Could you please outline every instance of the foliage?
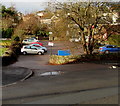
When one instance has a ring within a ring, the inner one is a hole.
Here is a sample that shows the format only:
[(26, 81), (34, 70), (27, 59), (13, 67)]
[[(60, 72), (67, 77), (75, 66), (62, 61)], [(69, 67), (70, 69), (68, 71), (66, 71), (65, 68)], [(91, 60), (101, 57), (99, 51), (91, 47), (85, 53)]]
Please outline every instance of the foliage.
[(76, 55), (64, 56), (52, 55), (51, 57), (50, 55), (49, 63), (55, 65), (60, 65), (70, 63), (78, 59), (79, 57), (80, 59), (80, 57)]
[(0, 56), (4, 56), (3, 55), (8, 48), (0, 48)]
[(94, 54), (90, 55), (92, 54), (87, 54), (81, 55), (81, 56), (77, 61), (83, 62), (83, 61), (88, 62), (99, 61), (97, 62), (108, 61), (114, 61), (112, 60), (116, 61), (120, 59), (120, 54), (119, 56), (120, 53), (115, 53), (103, 54), (105, 53), (101, 54), (95, 54), (97, 53)]
[(13, 40), (16, 41), (20, 41), (20, 40), (19, 36), (15, 36)]
[(54, 55), (50, 56), (49, 63), (53, 65), (60, 65), (72, 63), (87, 62), (93, 62), (100, 63), (105, 62), (109, 61), (108, 62), (115, 61), (119, 62), (117, 61), (120, 60), (120, 54), (119, 56), (120, 53), (112, 53), (110, 54), (91, 54), (93, 55), (89, 54), (77, 55), (63, 56)]
[(114, 45), (120, 46), (120, 35), (111, 35), (108, 39), (108, 43)]
[(12, 6), (8, 8), (7, 8), (3, 5), (1, 6), (2, 18), (11, 18), (16, 19), (17, 17), (17, 13), (16, 9)]
[(15, 41), (13, 42), (12, 42), (10, 46), (5, 52), (2, 56), (2, 65), (5, 66), (10, 64), (16, 61), (17, 61), (17, 59), (19, 55), (21, 52), (21, 44), (17, 41), (18, 42)]
[(11, 40), (0, 40), (0, 45), (3, 46), (7, 46), (7, 47), (11, 45)]
[(11, 37), (13, 33), (13, 28), (9, 28), (5, 30), (3, 28), (2, 33), (2, 38), (11, 38)]
[(2, 28), (1, 26), (2, 32), (2, 37), (5, 38), (11, 38), (11, 37), (13, 34), (14, 30), (18, 24), (20, 20), (20, 16), (19, 18), (18, 13), (16, 9), (12, 6), (8, 8), (7, 8), (3, 5), (2, 4), (0, 11), (1, 11), (2, 19)]

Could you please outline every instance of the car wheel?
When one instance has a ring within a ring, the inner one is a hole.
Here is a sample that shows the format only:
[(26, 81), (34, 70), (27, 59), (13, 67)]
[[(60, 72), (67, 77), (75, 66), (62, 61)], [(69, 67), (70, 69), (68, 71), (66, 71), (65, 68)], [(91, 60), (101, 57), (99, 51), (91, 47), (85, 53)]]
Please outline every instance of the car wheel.
[(23, 50), (23, 54), (26, 55), (28, 53), (24, 51)]
[(109, 54), (110, 53), (107, 49), (105, 52), (105, 54)]
[(39, 52), (38, 51), (38, 55), (43, 55), (45, 53)]
[(46, 52), (45, 49), (41, 49), (45, 51), (43, 52)]

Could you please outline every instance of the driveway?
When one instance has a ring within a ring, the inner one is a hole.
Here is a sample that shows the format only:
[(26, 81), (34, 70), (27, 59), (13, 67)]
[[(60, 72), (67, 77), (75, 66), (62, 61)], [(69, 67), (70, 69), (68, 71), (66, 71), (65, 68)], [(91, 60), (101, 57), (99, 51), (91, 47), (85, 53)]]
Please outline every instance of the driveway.
[[(48, 64), (48, 60), (50, 55), (51, 49), (49, 46), (48, 48), (48, 52), (44, 55), (21, 55), (18, 60), (15, 64), (10, 65), (10, 67), (23, 67), (32, 70), (34, 73), (34, 75), (28, 79), (23, 82), (20, 82), (12, 86), (4, 87), (3, 90), (3, 104), (30, 104), (28, 103), (40, 104), (44, 103), (51, 104), (59, 103), (72, 104), (82, 103), (87, 101), (89, 100), (93, 100), (101, 98), (107, 97), (118, 94), (118, 69), (110, 69), (108, 65), (103, 64), (87, 63), (70, 64), (62, 65), (50, 65)], [(56, 46), (52, 47), (52, 53), (56, 54), (58, 49), (60, 49), (60, 47), (64, 47), (63, 43), (56, 43), (55, 41), (55, 45)], [(58, 72), (60, 73), (56, 75), (52, 75), (42, 76), (40, 75), (45, 73), (47, 72)], [(71, 101), (72, 97), (71, 95), (78, 97), (77, 101)], [(91, 98), (91, 97), (93, 93), (89, 91), (93, 91), (95, 95), (94, 94), (94, 98)], [(82, 100), (81, 97), (82, 99), (81, 93), (83, 92), (84, 98)], [(46, 41), (47, 42), (43, 42), (46, 47), (48, 42)], [(101, 95), (97, 91), (102, 92), (103, 95), (99, 96)], [(110, 103), (114, 103), (113, 102), (117, 104), (117, 101), (113, 101)], [(67, 100), (69, 101), (64, 101), (67, 96)], [(108, 94), (106, 91), (107, 89), (109, 92)], [(58, 100), (55, 103), (54, 100)]]

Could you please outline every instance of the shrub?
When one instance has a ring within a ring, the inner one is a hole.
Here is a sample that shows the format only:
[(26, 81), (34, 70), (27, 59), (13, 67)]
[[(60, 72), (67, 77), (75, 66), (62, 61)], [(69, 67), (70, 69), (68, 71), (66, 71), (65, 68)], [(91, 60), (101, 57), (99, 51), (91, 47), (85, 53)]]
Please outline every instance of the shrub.
[(17, 59), (20, 53), (21, 53), (20, 49), (21, 51), (21, 44), (15, 41), (16, 42), (12, 42), (11, 46), (9, 48), (4, 54), (2, 58), (2, 65), (5, 66), (10, 64), (16, 61), (17, 61)]
[(65, 64), (73, 62), (79, 58), (79, 56), (73, 55), (68, 56), (64, 56), (52, 55), (51, 57), (50, 55), (49, 63), (51, 64), (58, 65)]
[(12, 39), (15, 41), (20, 41), (20, 40), (19, 36), (16, 36)]
[(55, 65), (59, 65), (71, 63), (84, 62), (101, 62), (110, 61), (108, 62), (113, 61), (119, 61), (120, 59), (120, 53), (112, 53), (110, 54), (96, 54), (88, 55), (84, 54), (82, 55), (77, 55), (63, 56), (54, 55), (50, 56), (49, 63)]
[(2, 30), (2, 38), (11, 38), (11, 37), (13, 33), (13, 28), (9, 28), (5, 30)]

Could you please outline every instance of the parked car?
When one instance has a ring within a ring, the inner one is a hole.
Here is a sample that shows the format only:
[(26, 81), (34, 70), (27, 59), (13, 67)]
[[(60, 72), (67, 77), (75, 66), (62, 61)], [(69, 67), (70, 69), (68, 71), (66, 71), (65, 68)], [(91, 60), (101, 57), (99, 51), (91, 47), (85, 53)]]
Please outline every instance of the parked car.
[(30, 39), (25, 39), (21, 42), (25, 44), (29, 44), (33, 42), (37, 42), (38, 40), (34, 38), (28, 38)]
[(38, 40), (29, 44), (38, 44), (42, 46), (44, 45)]
[(120, 52), (120, 47), (118, 47), (115, 45), (105, 45), (107, 46), (99, 47), (99, 52), (102, 53), (107, 53), (105, 54), (116, 52)]
[(44, 54), (44, 50), (41, 49), (37, 47), (33, 46), (25, 45), (27, 46), (23, 46), (21, 49), (21, 53), (25, 54), (23, 55), (28, 54), (34, 54), (43, 55)]
[(39, 48), (43, 50), (45, 51), (43, 52), (47, 52), (47, 48), (42, 46), (38, 44), (30, 44), (30, 46), (34, 46)]
[(81, 38), (72, 38), (71, 37), (70, 42), (80, 42), (81, 40)]

